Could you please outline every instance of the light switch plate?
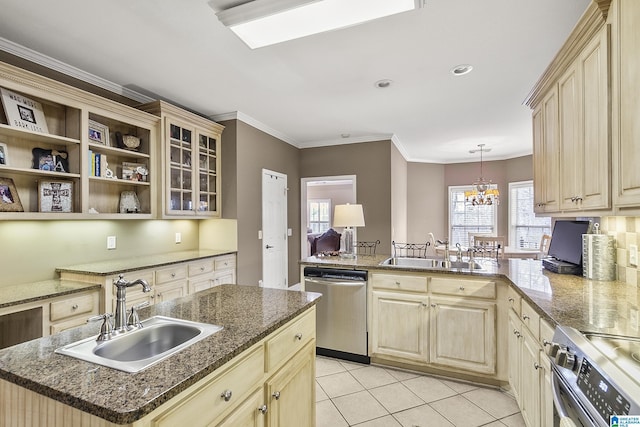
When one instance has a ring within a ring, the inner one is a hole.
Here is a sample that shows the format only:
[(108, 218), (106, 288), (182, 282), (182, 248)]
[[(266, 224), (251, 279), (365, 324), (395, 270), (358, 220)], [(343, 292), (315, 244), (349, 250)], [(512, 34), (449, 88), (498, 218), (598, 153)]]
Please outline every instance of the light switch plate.
[(637, 245), (631, 244), (629, 247), (629, 262), (631, 266), (637, 266), (638, 264), (638, 249)]
[(175, 235), (175, 243), (177, 244), (181, 243), (181, 234), (180, 232), (176, 232)]
[(108, 236), (107, 239), (107, 248), (108, 250), (112, 250), (116, 249), (116, 236)]

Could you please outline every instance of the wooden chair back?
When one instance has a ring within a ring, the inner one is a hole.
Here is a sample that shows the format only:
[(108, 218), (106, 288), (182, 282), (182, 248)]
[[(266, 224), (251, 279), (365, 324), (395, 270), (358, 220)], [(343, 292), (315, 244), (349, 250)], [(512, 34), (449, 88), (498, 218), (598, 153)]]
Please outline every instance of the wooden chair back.
[(488, 254), (492, 257), (501, 258), (505, 258), (505, 252), (506, 240), (504, 236), (475, 236), (474, 239), (475, 246), (484, 250), (480, 254), (481, 256), (485, 256)]

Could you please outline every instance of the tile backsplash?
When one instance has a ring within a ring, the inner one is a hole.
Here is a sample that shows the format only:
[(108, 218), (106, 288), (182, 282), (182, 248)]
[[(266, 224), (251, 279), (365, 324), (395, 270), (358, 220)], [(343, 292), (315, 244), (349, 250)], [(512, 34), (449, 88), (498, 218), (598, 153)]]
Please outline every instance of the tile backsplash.
[(629, 251), (630, 245), (638, 245), (639, 240), (638, 235), (640, 232), (640, 217), (625, 217), (614, 216), (610, 217), (601, 217), (601, 227), (603, 231), (615, 238), (616, 242), (617, 260), (617, 279), (632, 285), (640, 286), (638, 271), (638, 267), (630, 265), (629, 260)]

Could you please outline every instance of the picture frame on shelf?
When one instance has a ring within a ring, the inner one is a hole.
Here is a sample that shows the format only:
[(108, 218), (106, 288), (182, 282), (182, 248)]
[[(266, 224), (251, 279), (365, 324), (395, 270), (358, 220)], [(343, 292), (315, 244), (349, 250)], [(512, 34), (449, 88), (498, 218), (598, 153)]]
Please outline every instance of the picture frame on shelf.
[(122, 179), (124, 180), (142, 182), (147, 182), (149, 173), (148, 169), (146, 165), (141, 163), (127, 162), (122, 162)]
[(68, 152), (64, 151), (44, 149), (40, 148), (34, 148), (32, 151), (33, 157), (32, 164), (32, 168), (45, 171), (60, 172), (69, 172)]
[(9, 165), (8, 148), (6, 143), (0, 142), (0, 165)]
[(110, 139), (109, 130), (108, 126), (100, 123), (93, 120), (89, 120), (88, 132), (88, 136), (91, 141), (98, 143), (103, 145), (110, 146)]
[(18, 192), (14, 182), (11, 178), (6, 178), (0, 177), (0, 212), (24, 212), (22, 204), (20, 200)]
[(41, 212), (66, 213), (73, 212), (73, 181), (53, 180), (43, 180), (38, 182), (38, 205), (40, 213)]
[(0, 94), (7, 119), (8, 125), (14, 127), (35, 132), (45, 133), (49, 133), (42, 104), (39, 102), (17, 93), (4, 88), (0, 88)]

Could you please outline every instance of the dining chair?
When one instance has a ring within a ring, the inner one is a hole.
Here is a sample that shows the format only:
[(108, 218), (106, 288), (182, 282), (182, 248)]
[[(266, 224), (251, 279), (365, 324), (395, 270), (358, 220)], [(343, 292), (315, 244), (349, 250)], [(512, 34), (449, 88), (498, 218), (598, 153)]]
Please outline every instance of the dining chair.
[(488, 254), (492, 257), (501, 258), (505, 258), (505, 252), (506, 240), (504, 236), (474, 236), (474, 246), (478, 247), (482, 249), (481, 256)]

